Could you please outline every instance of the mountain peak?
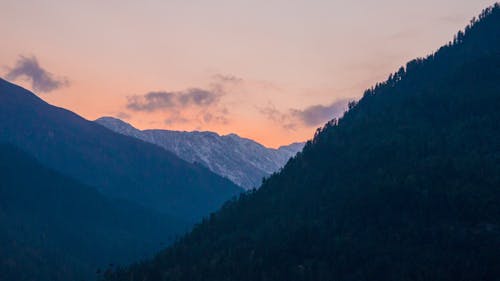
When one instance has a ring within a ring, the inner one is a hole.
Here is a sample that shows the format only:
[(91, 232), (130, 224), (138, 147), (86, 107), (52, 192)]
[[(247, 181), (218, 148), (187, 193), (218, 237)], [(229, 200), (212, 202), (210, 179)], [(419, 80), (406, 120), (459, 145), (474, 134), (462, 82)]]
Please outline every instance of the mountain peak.
[[(96, 123), (87, 120), (70, 111), (48, 104), (29, 91), (0, 79), (0, 142), (12, 143), (29, 154), (36, 156), (37, 161), (49, 168), (71, 177), (87, 185), (95, 187), (108, 196), (129, 200), (152, 209), (189, 221), (195, 220), (214, 210), (227, 199), (243, 190), (237, 186), (203, 167), (189, 163), (157, 146), (121, 134), (117, 134)], [(124, 130), (134, 130), (130, 125), (115, 118), (105, 118), (104, 121), (120, 124)], [(178, 177), (179, 173), (186, 176)], [(193, 208), (193, 202), (197, 202)]]
[(95, 122), (104, 126), (104, 127), (111, 128), (109, 127), (115, 128), (114, 132), (115, 131), (124, 135), (130, 135), (134, 136), (140, 133), (140, 130), (137, 129), (130, 124), (118, 118), (108, 116), (104, 116), (99, 118), (94, 121)]
[(263, 178), (268, 176), (277, 171), (293, 156), (302, 149), (304, 143), (297, 143), (277, 149), (267, 148), (251, 139), (243, 138), (234, 133), (222, 136), (214, 132), (204, 131), (196, 131), (190, 132), (153, 129), (155, 130), (139, 130), (127, 123), (113, 117), (103, 117), (96, 120), (96, 122), (118, 133), (134, 137), (157, 145), (175, 154), (185, 160), (192, 163), (199, 163), (216, 173), (229, 179), (243, 188), (248, 189), (259, 187)]

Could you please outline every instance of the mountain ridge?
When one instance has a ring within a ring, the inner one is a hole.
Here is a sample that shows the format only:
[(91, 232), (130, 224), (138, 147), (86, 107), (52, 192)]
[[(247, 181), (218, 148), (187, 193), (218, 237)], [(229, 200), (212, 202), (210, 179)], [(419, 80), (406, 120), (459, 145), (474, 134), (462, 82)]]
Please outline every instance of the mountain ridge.
[(171, 247), (162, 251), (153, 259), (118, 270), (104, 280), (121, 281), (132, 279), (189, 281), (196, 280), (288, 280), (292, 281), (325, 280), (363, 281), (442, 280), (459, 281), (476, 280), (495, 281), (500, 275), (500, 203), (500, 110), (500, 3), (486, 10), (450, 43), (424, 59), (413, 60), (393, 74), (385, 81), (366, 91), (361, 100), (349, 104), (349, 110), (340, 118), (329, 121), (280, 172), (265, 180), (260, 189), (246, 193), (226, 204)]
[(100, 125), (82, 118), (71, 111), (50, 105), (27, 90), (0, 78), (0, 142), (11, 143), (33, 156), (45, 166), (90, 186), (96, 187), (99, 191), (108, 196), (125, 199), (173, 216), (185, 221), (195, 221), (213, 211), (226, 200), (237, 194), (243, 190), (231, 182), (213, 173), (200, 165), (194, 165), (183, 160), (171, 153), (154, 145), (109, 130)]
[(186, 161), (193, 163), (197, 162), (207, 167), (213, 172), (229, 179), (245, 189), (259, 188), (263, 178), (268, 176), (282, 168), (289, 159), (302, 149), (304, 143), (293, 143), (289, 145), (282, 146), (277, 149), (268, 148), (259, 143), (247, 138), (243, 138), (235, 134), (220, 135), (214, 132), (206, 131), (178, 131), (155, 129), (140, 130), (125, 121), (112, 117), (102, 117), (94, 121), (116, 132), (134, 137), (147, 142), (155, 144), (175, 154)]

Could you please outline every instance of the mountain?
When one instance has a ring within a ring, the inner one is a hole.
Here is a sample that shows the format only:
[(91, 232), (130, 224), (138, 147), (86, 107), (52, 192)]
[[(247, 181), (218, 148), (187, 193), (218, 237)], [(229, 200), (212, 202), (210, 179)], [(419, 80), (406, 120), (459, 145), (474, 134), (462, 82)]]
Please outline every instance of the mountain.
[(93, 188), (79, 183), (41, 165), (32, 157), (12, 145), (0, 144), (0, 280), (7, 281), (37, 280), (42, 281), (75, 280), (91, 280), (97, 278), (95, 273), (98, 268), (106, 269), (110, 263), (128, 263), (135, 259), (147, 257), (152, 254), (154, 249), (165, 243), (170, 244), (176, 234), (188, 226), (168, 217), (159, 215), (129, 202), (121, 200), (108, 199)]
[(0, 142), (13, 144), (34, 157), (43, 165), (85, 184), (96, 188), (104, 195), (131, 201), (143, 206), (172, 216), (184, 221), (195, 221), (219, 207), (223, 202), (242, 191), (242, 189), (225, 179), (213, 173), (203, 166), (189, 163), (158, 147), (130, 137), (115, 133), (98, 124), (84, 119), (70, 111), (47, 104), (32, 93), (20, 87), (0, 79)]
[(348, 111), (342, 118), (328, 122), (295, 158), (289, 161), (282, 171), (266, 180), (258, 190), (243, 194), (206, 219), (191, 232), (151, 261), (134, 265), (111, 274), (105, 280), (206, 280), (399, 280), (498, 280), (500, 273), (500, 137), (500, 3), (486, 10), (450, 43), (424, 59), (413, 60), (383, 82), (368, 90), (357, 103), (350, 103)]
[(287, 145), (281, 146), (277, 149), (283, 153), (287, 153), (291, 156), (288, 157), (288, 160), (302, 150), (305, 145), (305, 143), (303, 142), (297, 142)]
[(303, 147), (305, 143), (296, 143), (276, 149), (268, 148), (250, 139), (242, 138), (235, 134), (221, 136), (213, 132), (188, 132), (164, 130), (139, 130), (122, 120), (111, 117), (103, 117), (94, 121), (118, 133), (134, 137), (159, 146), (175, 154), (186, 161), (193, 163), (199, 163), (207, 167), (213, 172), (229, 179), (243, 188), (248, 189), (259, 187), (263, 178), (268, 176), (282, 168), (290, 158), (297, 154)]

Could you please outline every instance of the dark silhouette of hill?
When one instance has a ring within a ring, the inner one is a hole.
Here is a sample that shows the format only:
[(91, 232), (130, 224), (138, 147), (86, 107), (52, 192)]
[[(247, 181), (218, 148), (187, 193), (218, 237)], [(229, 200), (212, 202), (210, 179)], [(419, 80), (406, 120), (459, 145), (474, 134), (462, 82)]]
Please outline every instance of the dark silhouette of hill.
[(187, 225), (175, 220), (122, 200), (108, 199), (92, 187), (86, 186), (40, 165), (35, 159), (11, 145), (0, 144), (0, 281), (21, 281), (28, 280), (47, 281), (70, 280), (96, 280), (96, 269), (107, 270), (110, 263), (129, 263), (134, 259), (149, 257), (160, 245), (171, 243), (177, 233), (181, 232)]
[(499, 280), (500, 272), (500, 4), (487, 9), (449, 44), (426, 58), (411, 61), (384, 82), (367, 91), (358, 103), (352, 102), (344, 116), (325, 125), (295, 158), (289, 161), (283, 170), (266, 180), (259, 190), (242, 195), (205, 220), (186, 236), (152, 260), (140, 263), (108, 275), (105, 280), (173, 280), (177, 281), (246, 280)]
[(241, 189), (228, 180), (213, 173), (204, 167), (188, 163), (169, 152), (154, 145), (110, 131), (102, 126), (86, 120), (67, 110), (50, 105), (46, 103), (27, 90), (0, 79), (0, 142), (11, 143), (32, 155), (45, 166), (54, 169), (83, 183), (97, 188), (105, 195), (128, 200), (187, 221), (195, 221), (219, 207), (224, 201), (239, 193)]

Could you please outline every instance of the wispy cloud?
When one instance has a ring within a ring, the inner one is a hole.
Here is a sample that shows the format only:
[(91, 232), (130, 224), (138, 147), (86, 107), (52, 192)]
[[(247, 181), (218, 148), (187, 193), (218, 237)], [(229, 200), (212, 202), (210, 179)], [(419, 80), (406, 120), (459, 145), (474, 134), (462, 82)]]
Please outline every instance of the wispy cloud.
[(163, 123), (167, 125), (184, 124), (188, 123), (201, 125), (204, 124), (225, 124), (229, 123), (227, 108), (221, 103), (221, 99), (226, 93), (227, 84), (232, 84), (239, 83), (240, 79), (234, 76), (222, 75), (217, 75), (212, 77), (212, 81), (207, 89), (193, 87), (182, 91), (155, 91), (149, 92), (143, 95), (134, 95), (127, 98), (126, 108), (131, 111), (149, 113), (158, 112), (162, 112), (164, 117)]
[(332, 119), (341, 116), (347, 109), (349, 99), (342, 99), (334, 102), (328, 105), (313, 105), (301, 110), (297, 109), (292, 109), (291, 114), (299, 120), (305, 125), (309, 127), (320, 125)]
[(265, 106), (263, 107), (257, 107), (257, 110), (262, 114), (268, 119), (272, 121), (278, 122), (282, 122), (286, 120), (287, 116), (287, 115), (278, 110), (274, 104), (270, 102)]
[(282, 127), (288, 130), (295, 130), (298, 126), (309, 127), (313, 127), (321, 125), (334, 118), (340, 117), (347, 109), (349, 99), (341, 99), (330, 104), (324, 105), (319, 104), (307, 107), (303, 109), (290, 109), (284, 112), (279, 110), (271, 103), (264, 107), (257, 107), (258, 111), (268, 119), (274, 122), (282, 125)]
[(229, 119), (227, 117), (228, 112), (223, 110), (213, 113), (209, 112), (205, 112), (203, 115), (203, 119), (204, 123), (210, 123), (227, 124), (229, 123)]
[(243, 79), (234, 75), (228, 74), (216, 74), (212, 76), (213, 80), (220, 83), (232, 83), (236, 84), (241, 83), (244, 81)]
[(34, 56), (28, 57), (24, 56), (20, 56), (16, 63), (14, 67), (9, 69), (9, 71), (6, 75), (6, 78), (10, 80), (15, 80), (19, 78), (27, 78), (31, 83), (32, 90), (43, 93), (47, 93), (69, 85), (69, 81), (65, 78), (57, 78), (52, 74), (42, 67), (40, 65), (36, 57)]
[(181, 116), (180, 114), (173, 114), (164, 119), (164, 123), (167, 125), (182, 124), (191, 122), (190, 121), (190, 120)]
[(269, 120), (275, 123), (280, 124), (286, 129), (289, 130), (295, 130), (297, 126), (296, 121), (290, 113), (285, 113), (278, 110), (274, 104), (270, 102), (265, 106), (263, 107), (257, 107), (257, 110), (262, 114)]
[(128, 97), (128, 99), (126, 107), (133, 111), (138, 111), (151, 112), (161, 110), (165, 110), (185, 108), (190, 106), (201, 107), (206, 107), (217, 103), (223, 93), (216, 91), (206, 90), (198, 88), (192, 88), (184, 91), (175, 92), (159, 91), (150, 92), (144, 95), (136, 95)]
[(131, 117), (131, 115), (127, 113), (123, 112), (118, 112), (116, 115), (117, 118), (124, 120), (130, 119)]

